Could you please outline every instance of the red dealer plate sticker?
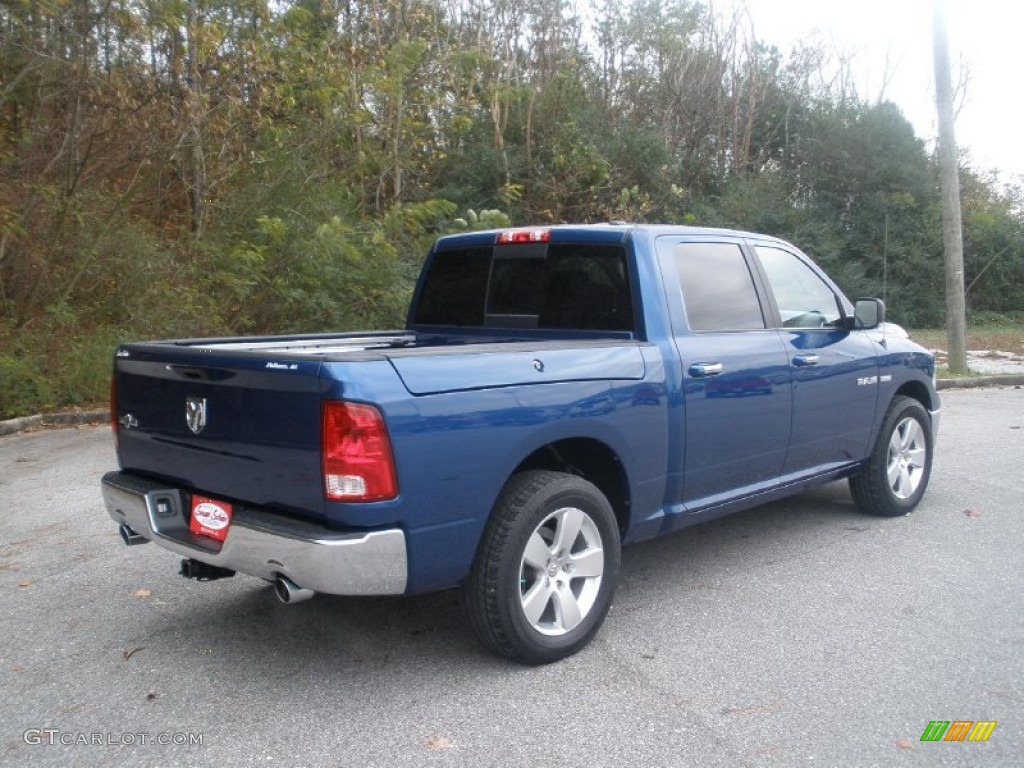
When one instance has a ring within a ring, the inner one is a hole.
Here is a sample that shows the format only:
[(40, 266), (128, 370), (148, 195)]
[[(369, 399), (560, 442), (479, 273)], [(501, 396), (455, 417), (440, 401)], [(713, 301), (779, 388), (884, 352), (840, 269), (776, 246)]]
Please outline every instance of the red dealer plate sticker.
[(192, 500), (189, 530), (193, 533), (209, 537), (219, 541), (224, 541), (227, 533), (232, 515), (232, 505), (225, 502), (193, 494)]

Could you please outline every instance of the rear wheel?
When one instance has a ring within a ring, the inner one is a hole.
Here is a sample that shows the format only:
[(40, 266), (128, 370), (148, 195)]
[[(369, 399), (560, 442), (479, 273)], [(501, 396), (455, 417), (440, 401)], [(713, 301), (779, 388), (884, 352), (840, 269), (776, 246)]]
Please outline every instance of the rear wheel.
[(534, 665), (551, 662), (573, 654), (587, 644), (598, 630), (611, 605), (618, 577), (621, 545), (616, 517), (606, 498), (593, 484), (577, 476), (551, 471), (530, 471), (517, 475), (508, 482), (490, 518), (470, 577), (464, 588), (465, 605), (473, 628), (486, 646), (503, 656)]
[(873, 450), (862, 470), (849, 481), (852, 496), (860, 509), (865, 513), (889, 517), (905, 515), (917, 506), (924, 494), (930, 477), (933, 441), (930, 416), (920, 402), (914, 399), (901, 396), (894, 398), (887, 412)]

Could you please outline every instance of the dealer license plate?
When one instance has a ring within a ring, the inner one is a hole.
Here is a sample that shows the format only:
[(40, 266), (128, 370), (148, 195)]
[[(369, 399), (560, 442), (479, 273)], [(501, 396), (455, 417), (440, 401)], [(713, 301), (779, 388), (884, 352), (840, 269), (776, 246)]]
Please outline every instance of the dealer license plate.
[(224, 541), (230, 525), (233, 511), (231, 503), (193, 494), (192, 498), (189, 530), (193, 533), (211, 538), (220, 541)]

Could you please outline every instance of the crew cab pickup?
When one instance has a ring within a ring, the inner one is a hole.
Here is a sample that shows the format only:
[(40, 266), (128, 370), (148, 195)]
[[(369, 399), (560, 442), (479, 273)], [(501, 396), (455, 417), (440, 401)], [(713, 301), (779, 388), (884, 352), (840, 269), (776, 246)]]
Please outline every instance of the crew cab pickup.
[(319, 592), (343, 595), (411, 594), (460, 586), (470, 622), (487, 648), (526, 663), (552, 662), (577, 651), (596, 634), (613, 601), (623, 546), (846, 477), (857, 505), (870, 515), (901, 516), (919, 504), (928, 483), (940, 411), (933, 356), (884, 319), (879, 299), (849, 300), (809, 258), (787, 242), (759, 234), (698, 228), (609, 224), (492, 231), (441, 237), (428, 254), (402, 331), (184, 340), (126, 344), (116, 349), (111, 410), (120, 468), (101, 479), (106, 508), (127, 544), (152, 542), (180, 556), (182, 575), (209, 581), (239, 572), (272, 582), (282, 602), (296, 602)]

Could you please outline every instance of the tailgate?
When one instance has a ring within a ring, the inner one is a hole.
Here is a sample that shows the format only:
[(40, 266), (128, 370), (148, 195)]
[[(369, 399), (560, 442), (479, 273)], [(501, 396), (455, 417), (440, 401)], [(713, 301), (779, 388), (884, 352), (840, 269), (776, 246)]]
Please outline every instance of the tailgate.
[(148, 345), (121, 347), (116, 358), (117, 416), (119, 423), (119, 456), (122, 469), (162, 479), (177, 487), (199, 491), (207, 495), (280, 509), (320, 520), (324, 515), (320, 463), (320, 361), (288, 359), (282, 363), (251, 355), (228, 355), (207, 350)]

